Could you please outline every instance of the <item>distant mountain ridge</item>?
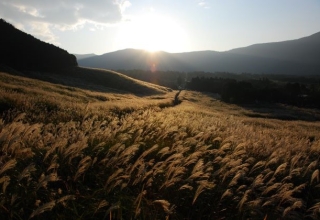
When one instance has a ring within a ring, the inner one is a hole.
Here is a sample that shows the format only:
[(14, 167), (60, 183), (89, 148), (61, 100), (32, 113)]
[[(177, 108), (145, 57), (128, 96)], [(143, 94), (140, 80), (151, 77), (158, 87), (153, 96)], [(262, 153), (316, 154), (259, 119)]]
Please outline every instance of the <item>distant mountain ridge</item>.
[(160, 52), (150, 53), (146, 51), (134, 49), (127, 49), (104, 54), (99, 56), (94, 56), (78, 60), (79, 65), (89, 67), (102, 68), (118, 70), (140, 69), (145, 70), (180, 71), (188, 72), (197, 71), (213, 72), (254, 73), (289, 74), (320, 74), (320, 32), (310, 36), (294, 40), (280, 42), (257, 44), (246, 47), (233, 49), (225, 52), (207, 51), (203, 51), (179, 53), (174, 53)]
[(77, 61), (75, 56), (70, 54), (66, 51), (60, 48), (48, 43), (43, 42), (35, 38), (31, 35), (25, 33), (17, 29), (12, 25), (8, 23), (4, 20), (0, 18), (0, 64), (8, 66), (18, 70), (31, 70), (36, 71), (51, 70), (55, 70), (64, 68), (78, 66)]
[(310, 36), (301, 38), (300, 39), (281, 42), (268, 43), (262, 44), (257, 44), (242, 48), (239, 48), (228, 51), (230, 53), (240, 54), (244, 55), (257, 56), (269, 58), (273, 58), (281, 60), (294, 61), (307, 64), (318, 64), (320, 60), (320, 31)]
[(74, 55), (77, 59), (78, 60), (87, 58), (97, 56), (96, 54), (92, 53), (88, 54), (74, 54)]

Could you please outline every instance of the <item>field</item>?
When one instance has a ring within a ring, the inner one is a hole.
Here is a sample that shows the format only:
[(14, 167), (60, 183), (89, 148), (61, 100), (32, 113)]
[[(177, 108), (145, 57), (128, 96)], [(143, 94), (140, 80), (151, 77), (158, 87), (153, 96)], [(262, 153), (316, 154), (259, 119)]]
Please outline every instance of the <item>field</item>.
[[(156, 90), (162, 92), (140, 95), (84, 90), (66, 85), (51, 84), (46, 82), (0, 73), (0, 112), (2, 116), (0, 120), (0, 219), (7, 219), (199, 219), (320, 219), (320, 184), (319, 175), (320, 153), (320, 134), (319, 111), (280, 106), (271, 109), (264, 106), (257, 109), (223, 103), (210, 94), (187, 91), (182, 91), (179, 96), (181, 103), (175, 106), (173, 102), (177, 91)], [(287, 115), (291, 120), (285, 120)]]

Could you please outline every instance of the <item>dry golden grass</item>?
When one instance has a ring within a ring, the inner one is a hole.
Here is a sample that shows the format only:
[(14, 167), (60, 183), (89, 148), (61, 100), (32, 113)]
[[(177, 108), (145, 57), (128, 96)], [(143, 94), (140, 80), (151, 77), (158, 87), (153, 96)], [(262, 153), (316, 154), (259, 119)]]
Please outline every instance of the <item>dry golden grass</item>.
[[(172, 107), (175, 92), (155, 96), (141, 97), (129, 95), (93, 92), (0, 74), (1, 103), (8, 104), (11, 109), (4, 109), (0, 125), (0, 219), (46, 218), (51, 219), (309, 219), (319, 219), (319, 183), (320, 129), (319, 122), (297, 121), (287, 121), (263, 118), (251, 118), (246, 115), (248, 110), (237, 106), (225, 104), (204, 94), (186, 91), (180, 93), (182, 104)], [(44, 106), (36, 104), (41, 101)]]

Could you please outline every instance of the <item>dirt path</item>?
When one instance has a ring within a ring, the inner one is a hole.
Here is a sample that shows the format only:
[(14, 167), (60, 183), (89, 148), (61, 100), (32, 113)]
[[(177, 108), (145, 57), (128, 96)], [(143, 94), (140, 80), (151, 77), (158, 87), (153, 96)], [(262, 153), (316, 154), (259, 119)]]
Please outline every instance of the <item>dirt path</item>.
[(174, 100), (174, 106), (180, 104), (181, 102), (181, 100), (179, 100), (179, 96), (182, 90), (178, 90), (180, 91), (176, 93)]

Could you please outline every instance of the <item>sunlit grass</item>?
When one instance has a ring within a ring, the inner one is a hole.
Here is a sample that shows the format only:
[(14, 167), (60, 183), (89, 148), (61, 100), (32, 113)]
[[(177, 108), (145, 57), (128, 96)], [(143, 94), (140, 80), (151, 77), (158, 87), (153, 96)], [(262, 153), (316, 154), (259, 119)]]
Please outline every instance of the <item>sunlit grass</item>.
[(205, 94), (183, 91), (180, 95), (181, 104), (173, 107), (172, 102), (176, 92), (142, 98), (132, 95), (93, 92), (0, 74), (1, 78), (1, 105), (7, 104), (8, 109), (3, 109), (0, 127), (0, 219), (39, 218), (62, 219), (319, 219), (319, 180), (320, 126), (318, 122), (296, 121), (287, 121), (263, 118), (251, 118), (246, 116), (247, 110), (240, 107), (223, 103)]

